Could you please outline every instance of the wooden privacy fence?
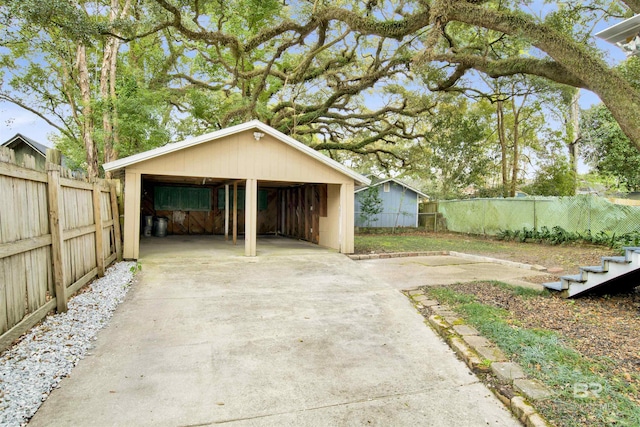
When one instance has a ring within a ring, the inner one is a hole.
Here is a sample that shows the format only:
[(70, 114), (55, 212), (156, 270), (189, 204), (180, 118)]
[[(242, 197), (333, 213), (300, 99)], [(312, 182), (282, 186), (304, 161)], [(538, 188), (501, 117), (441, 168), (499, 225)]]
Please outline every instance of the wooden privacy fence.
[(68, 299), (82, 287), (96, 277), (104, 275), (105, 267), (121, 256), (120, 227), (115, 185), (105, 180), (98, 180), (92, 183), (69, 178), (70, 173), (59, 166), (60, 153), (54, 149), (48, 152), (47, 173), (35, 171), (35, 158), (28, 156), (24, 159), (24, 165), (16, 165), (13, 151), (0, 147), (0, 351), (10, 346), (12, 342), (55, 309), (59, 312), (66, 312)]

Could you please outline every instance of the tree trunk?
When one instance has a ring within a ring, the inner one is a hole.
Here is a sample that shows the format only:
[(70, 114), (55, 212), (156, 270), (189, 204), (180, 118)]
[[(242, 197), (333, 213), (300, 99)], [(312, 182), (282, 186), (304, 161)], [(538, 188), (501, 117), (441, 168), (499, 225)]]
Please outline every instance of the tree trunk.
[[(515, 197), (516, 193), (518, 179), (519, 163), (519, 149), (520, 151), (519, 143), (519, 119), (520, 109), (517, 107), (515, 98), (511, 98), (512, 110), (513, 115), (514, 119), (513, 128), (513, 145), (512, 168), (512, 173), (510, 189), (510, 197)], [(523, 106), (526, 99), (526, 94), (523, 101)]]
[(578, 88), (576, 89), (572, 97), (570, 113), (570, 120), (573, 131), (568, 147), (571, 168), (576, 176), (578, 172), (578, 159), (579, 153), (578, 148), (578, 144), (580, 137), (580, 130), (579, 126), (580, 114), (579, 100), (580, 96)]
[(508, 170), (507, 166), (508, 162), (507, 155), (507, 143), (505, 129), (503, 105), (503, 101), (499, 100), (496, 103), (497, 125), (498, 136), (501, 152), (501, 163), (502, 185), (502, 193), (503, 197), (508, 197)]
[[(104, 163), (112, 161), (113, 141), (113, 130), (112, 117), (113, 105), (115, 100), (110, 97), (110, 82), (112, 62), (112, 58), (115, 54), (114, 49), (114, 38), (109, 36), (105, 42), (100, 79), (100, 94), (102, 102), (102, 109), (103, 143)], [(114, 12), (112, 9), (112, 16)]]
[[(120, 44), (120, 39), (114, 36), (107, 36), (103, 53), (102, 66), (100, 80), (100, 95), (103, 102), (104, 163), (118, 159), (118, 155), (117, 148), (119, 139), (118, 135), (116, 97), (117, 57)], [(112, 25), (118, 18), (122, 19), (127, 15), (131, 4), (131, 0), (126, 0), (121, 13), (119, 10), (119, 0), (111, 0), (111, 7), (109, 19)], [(110, 179), (110, 172), (108, 172), (106, 177)]]
[(80, 41), (77, 50), (77, 56), (78, 82), (81, 94), (82, 104), (83, 108), (82, 113), (82, 136), (86, 152), (87, 172), (89, 178), (95, 178), (99, 176), (97, 150), (93, 136), (94, 132), (94, 124), (92, 106), (92, 101), (90, 85), (90, 78), (87, 64), (86, 49), (85, 45)]

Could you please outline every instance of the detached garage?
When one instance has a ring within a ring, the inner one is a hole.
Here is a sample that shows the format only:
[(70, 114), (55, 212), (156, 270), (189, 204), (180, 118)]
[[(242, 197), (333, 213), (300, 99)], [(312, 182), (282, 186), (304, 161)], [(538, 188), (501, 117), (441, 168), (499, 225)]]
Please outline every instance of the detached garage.
[(167, 218), (167, 234), (196, 234), (225, 235), (235, 241), (238, 235), (244, 234), (245, 256), (255, 256), (257, 252), (257, 235), (262, 234), (275, 234), (307, 241), (345, 253), (353, 253), (354, 185), (369, 185), (369, 179), (257, 120), (246, 123), (114, 161), (103, 165), (106, 171), (121, 171), (124, 177), (125, 211), (123, 256), (128, 259), (138, 259), (143, 217), (151, 216)]

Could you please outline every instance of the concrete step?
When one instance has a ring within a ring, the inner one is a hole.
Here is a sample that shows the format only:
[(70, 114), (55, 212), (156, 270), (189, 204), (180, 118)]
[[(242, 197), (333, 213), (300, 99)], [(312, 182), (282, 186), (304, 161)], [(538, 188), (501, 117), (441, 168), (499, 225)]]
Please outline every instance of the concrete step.
[(603, 262), (622, 263), (627, 263), (631, 262), (625, 257), (627, 256), (606, 256), (601, 258)]
[(625, 256), (614, 256), (602, 257), (602, 264), (598, 266), (590, 266), (580, 267), (580, 274), (561, 276), (559, 282), (552, 282), (542, 284), (547, 288), (563, 292), (563, 296), (571, 298), (599, 289), (611, 286), (613, 290), (624, 289), (630, 289), (640, 284), (640, 247), (624, 247)]
[(587, 278), (583, 277), (583, 274), (577, 274), (575, 275), (570, 275), (562, 276), (560, 277), (561, 281), (565, 281), (570, 283), (572, 282), (583, 283), (587, 281)]
[(542, 285), (547, 288), (550, 289), (560, 291), (567, 289), (568, 287), (567, 288), (563, 288), (563, 283), (560, 281), (556, 282), (551, 282), (543, 283)]
[(625, 257), (631, 262), (640, 265), (640, 247), (624, 247), (625, 253)]
[(593, 273), (605, 273), (609, 270), (602, 265), (598, 266), (592, 266), (580, 267), (580, 270), (584, 272)]

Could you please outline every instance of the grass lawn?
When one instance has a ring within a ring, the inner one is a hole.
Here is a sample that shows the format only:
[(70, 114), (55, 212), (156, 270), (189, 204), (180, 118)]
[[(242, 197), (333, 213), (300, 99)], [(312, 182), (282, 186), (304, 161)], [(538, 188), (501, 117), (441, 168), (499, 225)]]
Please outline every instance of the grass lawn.
[[(640, 372), (637, 363), (637, 343), (629, 343), (628, 331), (622, 331), (619, 322), (631, 323), (631, 333), (637, 326), (633, 306), (636, 295), (624, 296), (619, 301), (587, 300), (565, 300), (553, 297), (549, 293), (521, 288), (515, 288), (496, 282), (479, 282), (445, 287), (424, 287), (425, 294), (453, 308), (470, 324), (495, 343), (514, 361), (520, 364), (528, 375), (545, 383), (556, 394), (553, 398), (535, 403), (536, 408), (551, 423), (558, 426), (640, 426)], [(628, 303), (627, 318), (615, 318), (613, 312)], [(618, 351), (628, 344), (628, 350)]]
[[(453, 308), (486, 337), (496, 343), (510, 359), (520, 364), (530, 377), (541, 381), (554, 391), (554, 398), (534, 403), (539, 412), (553, 424), (561, 427), (586, 426), (640, 426), (640, 327), (640, 287), (630, 294), (614, 296), (591, 296), (567, 301), (552, 293), (513, 287), (495, 282), (474, 282), (425, 288), (425, 294)], [(413, 232), (403, 234), (360, 234), (355, 236), (355, 253), (369, 253), (431, 251), (453, 251), (481, 255), (553, 268), (553, 274), (538, 276), (550, 282), (560, 275), (577, 273), (578, 266), (599, 265), (601, 256), (618, 255), (617, 251), (601, 246), (578, 244), (554, 245), (497, 240), (487, 237), (447, 233)]]
[(524, 263), (541, 265), (550, 268), (560, 268), (563, 274), (572, 274), (577, 271), (578, 266), (595, 265), (599, 264), (601, 256), (619, 255), (619, 252), (603, 246), (579, 244), (569, 244), (551, 245), (539, 243), (523, 243), (512, 241), (503, 241), (488, 237), (451, 233), (413, 232), (406, 234), (355, 234), (355, 253), (364, 254), (370, 253), (432, 251), (453, 251), (486, 256)]
[(453, 251), (466, 252), (475, 251), (479, 252), (508, 250), (508, 243), (495, 240), (485, 239), (478, 237), (466, 237), (461, 235), (429, 233), (407, 235), (397, 234), (380, 235), (372, 234), (355, 236), (355, 253), (386, 252), (440, 251)]

